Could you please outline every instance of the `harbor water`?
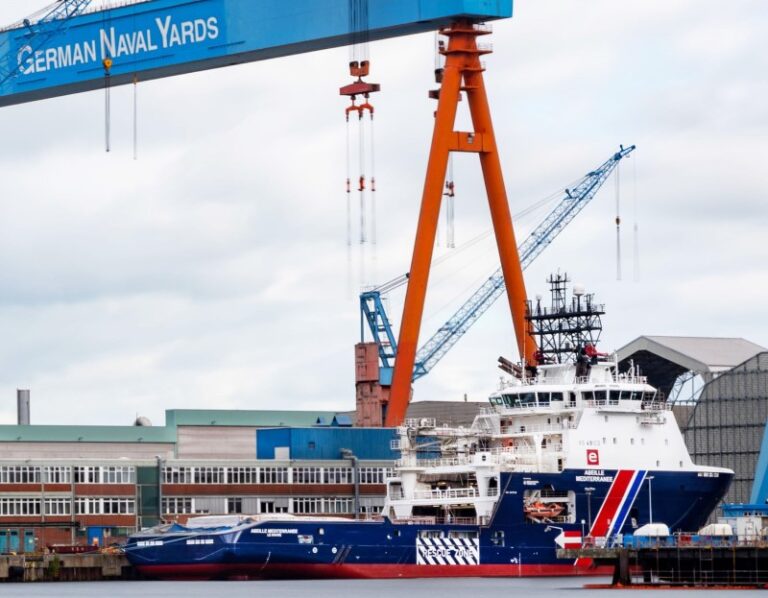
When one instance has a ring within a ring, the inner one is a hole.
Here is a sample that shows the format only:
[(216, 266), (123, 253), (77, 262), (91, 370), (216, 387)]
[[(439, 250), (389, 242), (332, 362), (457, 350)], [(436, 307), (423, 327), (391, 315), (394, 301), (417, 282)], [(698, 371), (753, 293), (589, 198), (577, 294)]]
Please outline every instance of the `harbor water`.
[[(578, 597), (596, 593), (600, 596), (627, 596), (626, 590), (586, 589), (584, 584), (609, 583), (609, 578), (521, 578), (501, 579), (470, 578), (464, 579), (382, 580), (261, 581), (199, 582), (157, 582), (139, 581), (7, 584), (0, 591), (3, 598), (29, 597), (85, 597), (94, 596), (157, 598), (216, 598), (220, 596), (231, 598), (258, 597), (281, 598), (336, 598), (340, 595), (368, 598), (397, 595), (403, 597), (452, 595), (475, 596), (508, 596), (563, 597), (563, 591)], [(744, 596), (750, 594), (751, 590), (723, 590), (716, 592), (718, 596)], [(673, 590), (675, 596), (692, 596), (697, 590)]]

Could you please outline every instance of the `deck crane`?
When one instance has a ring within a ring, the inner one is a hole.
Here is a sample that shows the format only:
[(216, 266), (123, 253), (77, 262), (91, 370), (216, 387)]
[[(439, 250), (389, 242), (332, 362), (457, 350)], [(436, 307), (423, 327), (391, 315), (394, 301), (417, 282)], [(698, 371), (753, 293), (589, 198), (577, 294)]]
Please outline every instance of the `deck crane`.
[[(523, 270), (565, 229), (595, 196), (621, 160), (635, 150), (636, 145), (623, 146), (602, 164), (582, 177), (572, 188), (566, 189), (563, 197), (553, 209), (518, 248)], [(365, 351), (364, 346), (369, 346), (371, 351), (375, 348), (379, 360), (378, 383), (382, 388), (378, 389), (367, 379), (358, 384), (357, 394), (371, 395), (379, 393), (386, 398), (387, 388), (391, 383), (393, 367), (397, 356), (397, 344), (392, 326), (381, 297), (402, 286), (408, 279), (408, 275), (402, 275), (373, 289), (360, 293), (361, 323), (361, 341), (357, 354), (362, 355)], [(505, 291), (504, 276), (499, 267), (482, 285), (418, 350), (412, 374), (412, 382), (428, 373)], [(374, 343), (365, 343), (365, 323)]]
[[(84, 12), (93, 0), (58, 0), (54, 3), (33, 16), (23, 19), (18, 28), (23, 32), (23, 38), (30, 53), (34, 53), (45, 47), (52, 40), (66, 31), (70, 24), (72, 18)], [(22, 64), (19, 60), (14, 63), (0, 60), (0, 86), (19, 74), (22, 70)], [(0, 45), (0, 57), (6, 53), (10, 38), (6, 37)]]

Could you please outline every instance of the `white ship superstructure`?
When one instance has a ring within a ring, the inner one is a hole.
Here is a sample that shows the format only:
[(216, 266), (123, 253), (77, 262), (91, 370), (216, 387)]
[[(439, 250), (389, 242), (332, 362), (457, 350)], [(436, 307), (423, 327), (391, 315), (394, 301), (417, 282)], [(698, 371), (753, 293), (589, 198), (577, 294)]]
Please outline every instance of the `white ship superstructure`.
[[(398, 446), (402, 455), (396, 470), (397, 477), (389, 479), (385, 513), (396, 519), (433, 517), (437, 520), (471, 520), (481, 523), (488, 520), (499, 497), (499, 473), (504, 472), (525, 474), (559, 473), (567, 469), (586, 470), (576, 481), (600, 481), (606, 470), (624, 469), (698, 471), (707, 472), (715, 469), (693, 465), (672, 412), (646, 379), (633, 371), (618, 373), (618, 364), (610, 359), (590, 365), (587, 375), (577, 377), (575, 364), (553, 364), (540, 366), (534, 378), (505, 380), (490, 397), (489, 407), (476, 418), (471, 428), (438, 427), (432, 419), (410, 420), (401, 428)], [(573, 498), (540, 491), (528, 495), (528, 516), (533, 519), (565, 522), (574, 518)]]

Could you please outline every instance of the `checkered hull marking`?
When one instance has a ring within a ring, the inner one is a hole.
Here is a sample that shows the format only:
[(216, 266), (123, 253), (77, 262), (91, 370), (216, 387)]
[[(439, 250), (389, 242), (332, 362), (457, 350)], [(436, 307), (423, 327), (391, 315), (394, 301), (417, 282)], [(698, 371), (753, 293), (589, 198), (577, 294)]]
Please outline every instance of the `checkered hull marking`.
[(476, 565), (480, 564), (478, 539), (458, 538), (417, 538), (417, 565)]

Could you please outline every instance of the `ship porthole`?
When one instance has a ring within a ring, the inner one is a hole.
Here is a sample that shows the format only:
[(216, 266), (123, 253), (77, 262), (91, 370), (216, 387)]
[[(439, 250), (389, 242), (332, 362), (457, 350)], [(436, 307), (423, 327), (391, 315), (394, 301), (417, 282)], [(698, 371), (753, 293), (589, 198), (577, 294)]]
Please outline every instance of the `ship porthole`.
[(332, 551), (333, 554), (336, 554), (337, 552), (337, 548), (335, 547), (333, 547), (331, 551)]
[(312, 553), (315, 554), (317, 554), (318, 550), (317, 547), (313, 547), (312, 549)]

